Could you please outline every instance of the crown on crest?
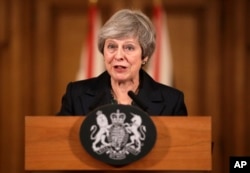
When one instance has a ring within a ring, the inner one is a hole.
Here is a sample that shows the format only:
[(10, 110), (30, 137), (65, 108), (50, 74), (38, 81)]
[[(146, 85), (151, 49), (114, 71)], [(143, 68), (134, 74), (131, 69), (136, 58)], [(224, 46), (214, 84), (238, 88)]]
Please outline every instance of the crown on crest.
[(110, 113), (110, 116), (112, 123), (116, 123), (120, 124), (124, 123), (124, 122), (126, 118), (126, 114), (119, 111), (121, 110), (117, 109), (117, 111), (112, 113), (111, 115)]

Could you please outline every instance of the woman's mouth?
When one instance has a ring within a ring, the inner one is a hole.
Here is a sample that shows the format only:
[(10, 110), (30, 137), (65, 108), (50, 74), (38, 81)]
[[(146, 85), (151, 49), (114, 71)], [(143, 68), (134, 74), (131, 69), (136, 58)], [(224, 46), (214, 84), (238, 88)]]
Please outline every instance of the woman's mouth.
[(127, 67), (120, 65), (115, 65), (114, 68), (117, 69), (125, 69)]
[(125, 66), (119, 65), (115, 65), (114, 68), (117, 72), (124, 72), (125, 71), (127, 67)]

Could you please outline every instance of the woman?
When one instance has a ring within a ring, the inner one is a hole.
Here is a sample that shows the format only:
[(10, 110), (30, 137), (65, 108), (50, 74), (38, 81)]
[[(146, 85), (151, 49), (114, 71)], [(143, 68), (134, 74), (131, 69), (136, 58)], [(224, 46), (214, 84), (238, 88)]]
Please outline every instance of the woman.
[[(85, 115), (92, 110), (99, 106), (107, 104), (119, 104), (134, 105), (140, 107), (150, 115), (188, 115), (184, 101), (184, 96), (182, 92), (175, 89), (156, 82), (142, 69), (142, 66), (146, 64), (153, 53), (155, 48), (155, 31), (149, 18), (139, 11), (134, 11), (125, 9), (127, 10), (121, 10), (114, 14), (105, 24), (100, 31), (98, 39), (98, 49), (103, 54), (106, 71), (99, 76), (95, 78), (69, 83), (67, 87), (66, 94), (63, 96), (61, 109), (58, 115)], [(136, 98), (140, 101), (135, 103), (128, 94), (129, 90), (136, 94)]]

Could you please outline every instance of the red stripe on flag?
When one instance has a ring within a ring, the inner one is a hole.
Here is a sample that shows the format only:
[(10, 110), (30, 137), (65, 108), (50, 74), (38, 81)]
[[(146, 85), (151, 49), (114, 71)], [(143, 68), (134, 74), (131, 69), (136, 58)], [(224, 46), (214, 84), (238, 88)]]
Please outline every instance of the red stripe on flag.
[(80, 60), (80, 64), (76, 79), (76, 80), (80, 80), (90, 78), (99, 75), (104, 69), (102, 58), (102, 54), (98, 51), (97, 46), (97, 34), (100, 27), (101, 21), (100, 15), (99, 14), (99, 10), (95, 3), (91, 3), (89, 6), (87, 13), (87, 31), (86, 38), (83, 44), (83, 47), (81, 53)]
[(160, 70), (161, 66), (160, 65), (161, 47), (162, 47), (161, 42), (162, 35), (161, 30), (161, 21), (163, 20), (162, 18), (161, 7), (158, 5), (154, 7), (154, 15), (156, 30), (157, 36), (156, 40), (156, 44), (155, 57), (153, 58), (155, 58), (154, 62), (155, 60), (153, 75), (156, 81), (159, 81), (160, 79)]
[(89, 78), (93, 76), (93, 69), (94, 47), (95, 25), (95, 20), (97, 11), (96, 6), (92, 5), (89, 10), (88, 21), (89, 21), (88, 36), (87, 40), (88, 40), (87, 44), (88, 48), (87, 52), (88, 52), (87, 58), (88, 58), (87, 74), (87, 78)]

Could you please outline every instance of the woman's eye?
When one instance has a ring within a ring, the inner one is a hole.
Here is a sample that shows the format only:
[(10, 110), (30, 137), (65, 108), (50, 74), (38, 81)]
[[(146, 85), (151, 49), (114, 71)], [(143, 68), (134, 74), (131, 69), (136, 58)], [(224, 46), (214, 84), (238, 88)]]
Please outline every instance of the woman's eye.
[(109, 49), (113, 49), (117, 47), (116, 45), (112, 44), (108, 44), (107, 48)]
[(135, 49), (134, 46), (128, 45), (129, 46), (124, 46), (124, 49), (129, 51), (133, 51)]

